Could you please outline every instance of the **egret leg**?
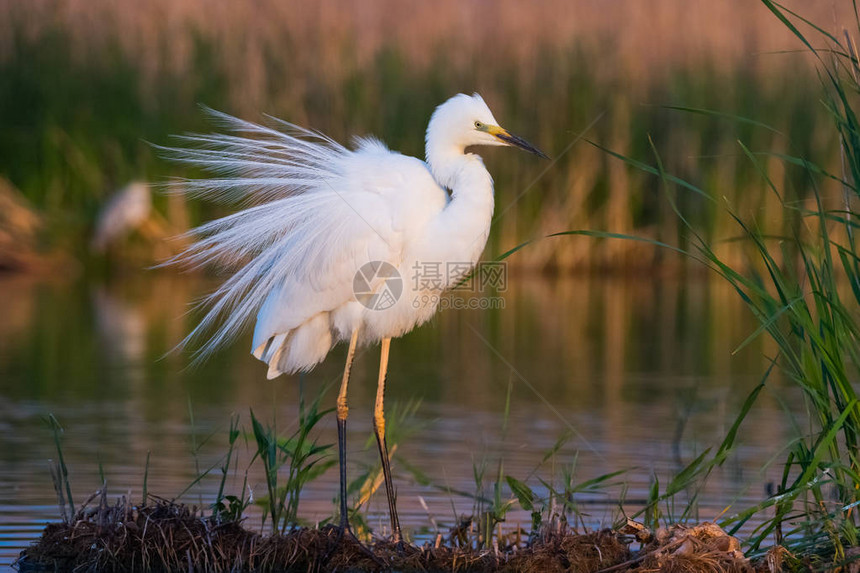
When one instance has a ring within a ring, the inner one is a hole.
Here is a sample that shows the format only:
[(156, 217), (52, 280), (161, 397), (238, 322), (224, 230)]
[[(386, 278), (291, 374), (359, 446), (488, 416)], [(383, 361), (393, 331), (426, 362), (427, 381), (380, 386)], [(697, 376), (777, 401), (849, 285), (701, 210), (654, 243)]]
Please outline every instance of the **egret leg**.
[(385, 437), (384, 398), (384, 394), (391, 338), (386, 338), (382, 340), (379, 378), (374, 413), (374, 428), (382, 464), (394, 542), (400, 543), (402, 539), (400, 526), (396, 507), (390, 468), (389, 456)]
[(347, 389), (357, 344), (359, 329), (357, 328), (353, 331), (350, 341), (342, 382), (337, 400), (337, 420), (340, 481), (340, 524), (341, 532), (349, 529), (349, 524), (347, 510), (347, 489), (346, 466), (346, 422), (348, 414), (347, 397)]
[(357, 539), (351, 530), (348, 518), (346, 468), (346, 422), (348, 414), (347, 395), (347, 390), (352, 366), (356, 350), (359, 333), (359, 328), (356, 328), (351, 335), (342, 382), (337, 400), (337, 410), (338, 447), (340, 478), (340, 521), (335, 540), (332, 546), (327, 552), (325, 558), (326, 562), (341, 545), (345, 535), (368, 557), (382, 568), (386, 565)]

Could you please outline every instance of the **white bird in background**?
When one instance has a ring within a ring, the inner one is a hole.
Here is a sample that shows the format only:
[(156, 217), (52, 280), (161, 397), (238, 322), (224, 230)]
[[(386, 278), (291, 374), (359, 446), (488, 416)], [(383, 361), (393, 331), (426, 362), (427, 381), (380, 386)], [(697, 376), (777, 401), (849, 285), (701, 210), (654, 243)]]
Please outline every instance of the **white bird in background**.
[[(373, 424), (382, 463), (394, 541), (401, 541), (386, 444), (383, 399), (391, 338), (403, 335), (432, 317), (442, 294), (475, 265), (486, 244), (494, 206), (493, 182), (480, 156), (465, 151), (470, 145), (514, 146), (546, 158), (536, 147), (502, 129), (480, 95), (458, 94), (436, 108), (426, 132), (426, 162), (389, 150), (379, 139), (357, 138), (353, 151), (319, 133), (277, 120), (278, 130), (213, 112), (235, 135), (218, 134), (182, 136), (190, 148), (165, 148), (172, 159), (210, 170), (217, 178), (182, 181), (186, 192), (213, 199), (251, 203), (247, 209), (205, 224), (191, 232), (197, 241), (173, 261), (194, 267), (214, 263), (235, 273), (204, 301), (209, 311), (185, 342), (215, 330), (198, 351), (203, 357), (236, 334), (256, 316), (252, 353), (268, 365), (268, 378), (309, 370), (320, 363), (338, 341), (349, 341), (348, 355), (337, 402), (338, 440), (340, 468), (340, 532), (349, 531), (346, 500), (345, 442), (348, 381), (357, 346), (381, 342), (381, 358)], [(428, 264), (436, 268), (461, 268), (461, 274), (422, 281), (414, 274)]]
[[(103, 206), (98, 217), (91, 247), (96, 252), (105, 252), (110, 244), (117, 242), (135, 229), (149, 229), (146, 224), (151, 218), (153, 212), (150, 186), (143, 182), (132, 182), (112, 196)], [(158, 236), (159, 241), (165, 236)]]

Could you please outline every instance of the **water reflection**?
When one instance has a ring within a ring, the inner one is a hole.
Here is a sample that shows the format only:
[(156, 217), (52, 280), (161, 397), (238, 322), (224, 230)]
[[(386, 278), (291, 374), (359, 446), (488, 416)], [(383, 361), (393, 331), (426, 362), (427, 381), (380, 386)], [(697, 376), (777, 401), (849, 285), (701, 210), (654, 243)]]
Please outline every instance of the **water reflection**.
[[(403, 464), (394, 463), (402, 521), (410, 529), (430, 526), (419, 496), (442, 526), (472, 508), (471, 500), (444, 492), (445, 487), (475, 492), (473, 465), (503, 457), (505, 472), (525, 480), (562, 433), (570, 432), (570, 441), (536, 473), (548, 479), (575, 460), (578, 481), (627, 467), (633, 469), (586, 508), (590, 526), (612, 521), (624, 489), (628, 508), (636, 509), (656, 473), (663, 482), (702, 450), (721, 440), (743, 400), (766, 369), (767, 344), (758, 339), (732, 357), (730, 352), (756, 328), (733, 291), (709, 280), (581, 278), (546, 279), (514, 275), (508, 282), (504, 309), (444, 311), (428, 325), (393, 343), (387, 404), (423, 399), (411, 427), (417, 428), (397, 454), (431, 478), (433, 486), (419, 485)], [(151, 452), (149, 491), (168, 497), (178, 494), (194, 479), (196, 467), (209, 468), (224, 450), (229, 416), (236, 411), (247, 423), (249, 408), (287, 433), (295, 422), (300, 388), (309, 398), (326, 387), (326, 404), (334, 402), (333, 383), (339, 380), (345, 352), (341, 347), (309, 376), (265, 381), (265, 366), (250, 357), (248, 334), (199, 368), (188, 368), (188, 356), (167, 353), (192, 326), (189, 304), (213, 286), (206, 279), (153, 273), (108, 281), (42, 282), (6, 278), (0, 284), (0, 562), (7, 563), (57, 514), (47, 461), (55, 456), (43, 416), (52, 411), (65, 426), (66, 457), (79, 499), (99, 486), (99, 464), (103, 465), (112, 492), (140, 495), (146, 452)], [(760, 499), (769, 474), (758, 469), (790, 436), (777, 401), (765, 391), (746, 426), (741, 447), (701, 493), (700, 518), (713, 518), (727, 506)], [(366, 441), (370, 433), (378, 350), (360, 350), (352, 383), (348, 446), (352, 477), (377, 460)], [(299, 512), (311, 522), (332, 515), (337, 476), (332, 470), (307, 488)], [(206, 503), (217, 487), (215, 476), (189, 491), (188, 502)], [(368, 509), (370, 525), (385, 530), (384, 496), (376, 495)], [(500, 433), (508, 385), (512, 387), (512, 407), (507, 434)], [(334, 418), (324, 420), (320, 441), (335, 442)], [(529, 524), (529, 516), (512, 511), (507, 523)], [(263, 491), (261, 477), (252, 471), (252, 488)], [(194, 459), (193, 444), (203, 443)], [(230, 486), (241, 487), (241, 474)]]

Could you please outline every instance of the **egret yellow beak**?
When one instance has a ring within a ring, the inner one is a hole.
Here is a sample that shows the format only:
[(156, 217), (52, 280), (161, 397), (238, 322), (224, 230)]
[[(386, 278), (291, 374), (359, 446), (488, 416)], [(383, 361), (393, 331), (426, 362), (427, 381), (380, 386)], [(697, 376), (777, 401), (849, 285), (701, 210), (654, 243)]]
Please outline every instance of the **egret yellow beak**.
[(545, 159), (550, 159), (546, 154), (522, 138), (512, 134), (500, 126), (487, 126), (486, 131), (507, 145), (514, 146), (534, 154)]

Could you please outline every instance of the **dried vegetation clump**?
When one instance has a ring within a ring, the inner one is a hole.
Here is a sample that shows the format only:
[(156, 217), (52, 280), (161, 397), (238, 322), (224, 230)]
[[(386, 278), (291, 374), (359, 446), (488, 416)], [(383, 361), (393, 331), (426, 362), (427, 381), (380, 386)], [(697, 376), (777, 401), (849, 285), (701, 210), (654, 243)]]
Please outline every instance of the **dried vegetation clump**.
[(83, 571), (367, 571), (515, 571), (519, 572), (596, 571), (629, 559), (628, 547), (617, 534), (609, 531), (555, 537), (524, 547), (511, 546), (497, 549), (476, 549), (472, 546), (451, 546), (439, 542), (420, 546), (377, 540), (364, 547), (348, 534), (339, 539), (337, 529), (332, 526), (316, 529), (301, 528), (282, 535), (265, 536), (245, 529), (237, 522), (218, 524), (210, 517), (200, 517), (195, 508), (163, 501), (143, 508), (127, 507), (123, 503), (78, 517), (73, 523), (48, 524), (39, 540), (22, 554), (19, 564), (22, 570)]
[(643, 551), (645, 557), (638, 570), (644, 573), (649, 572), (682, 573), (704, 571), (715, 571), (727, 573), (753, 573), (754, 569), (741, 550), (739, 541), (734, 537), (728, 535), (716, 524), (707, 522), (691, 527), (679, 524), (667, 529), (661, 529)]
[[(709, 522), (695, 527), (675, 526), (652, 535), (644, 530), (631, 537), (630, 532), (606, 530), (578, 535), (562, 529), (540, 535), (531, 542), (481, 549), (474, 543), (461, 544), (457, 532), (421, 546), (377, 540), (365, 546), (347, 534), (339, 539), (337, 527), (327, 526), (319, 529), (299, 528), (282, 535), (262, 535), (244, 528), (239, 521), (220, 523), (212, 516), (203, 516), (196, 508), (163, 500), (140, 507), (128, 503), (124, 496), (111, 506), (103, 498), (97, 507), (81, 510), (70, 520), (48, 525), (41, 538), (23, 553), (18, 563), (20, 570), (83, 571), (428, 571), (582, 572), (647, 571), (690, 572), (694, 571), (751, 572), (755, 570), (741, 552), (737, 540)], [(636, 539), (643, 547), (633, 555), (629, 546)]]

